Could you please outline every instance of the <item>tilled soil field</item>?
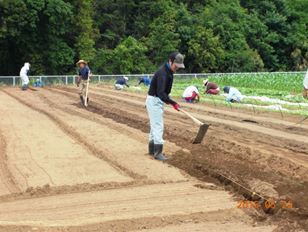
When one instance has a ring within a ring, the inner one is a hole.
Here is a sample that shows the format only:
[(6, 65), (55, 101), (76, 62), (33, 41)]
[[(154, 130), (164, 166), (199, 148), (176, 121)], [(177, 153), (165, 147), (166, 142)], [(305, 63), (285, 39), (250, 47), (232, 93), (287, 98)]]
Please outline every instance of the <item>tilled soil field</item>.
[(200, 120), (212, 124), (202, 144), (192, 144), (191, 141), (198, 129), (186, 116), (166, 106), (165, 119), (166, 153), (170, 159), (164, 163), (155, 160), (147, 154), (148, 119), (145, 107), (145, 95), (114, 90), (108, 86), (90, 87), (90, 104), (86, 109), (80, 104), (77, 89), (73, 87), (63, 87), (45, 88), (25, 92), (15, 88), (0, 88), (1, 116), (0, 129), (0, 231), (304, 231), (308, 229), (308, 124), (294, 124), (302, 118), (293, 116), (280, 118), (275, 114), (252, 115), (244, 111), (232, 111), (201, 104), (195, 105), (181, 104)]

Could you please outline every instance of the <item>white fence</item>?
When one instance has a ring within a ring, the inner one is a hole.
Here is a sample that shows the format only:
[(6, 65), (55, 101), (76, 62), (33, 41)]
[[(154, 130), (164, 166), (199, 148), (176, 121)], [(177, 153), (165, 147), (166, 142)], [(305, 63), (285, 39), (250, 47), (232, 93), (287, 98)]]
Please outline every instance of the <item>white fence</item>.
[[(75, 84), (76, 80), (76, 75), (42, 75), (40, 76), (29, 76), (30, 82), (30, 83), (35, 81), (38, 79), (46, 85), (55, 85), (60, 84), (64, 85)], [(130, 77), (131, 80), (137, 79), (140, 77), (147, 76), (151, 77), (153, 75), (149, 74), (137, 74), (135, 75), (129, 74), (127, 75), (93, 75), (91, 78), (92, 82), (94, 82), (111, 81), (124, 76)], [(0, 85), (9, 86), (13, 86), (20, 85), (21, 81), (19, 76), (0, 76)]]
[[(251, 73), (245, 72), (247, 73), (201, 73), (197, 74), (193, 73), (179, 74), (175, 74), (176, 77), (181, 77), (189, 79), (192, 78), (205, 78), (213, 76), (229, 76), (229, 77), (241, 75), (242, 76), (254, 76), (259, 77), (257, 76), (279, 75), (277, 74), (285, 75), (296, 76), (305, 74), (305, 72), (259, 72)], [(46, 85), (55, 85), (60, 84), (64, 85), (75, 84), (75, 79), (76, 75), (41, 75), (39, 76), (30, 76), (30, 83), (38, 79)], [(118, 78), (125, 76), (129, 77), (132, 80), (136, 80), (140, 77), (147, 76), (151, 77), (154, 74), (129, 74), (125, 75), (92, 75), (92, 81), (94, 82), (113, 81)], [(19, 76), (0, 76), (0, 86), (19, 86), (21, 81)]]

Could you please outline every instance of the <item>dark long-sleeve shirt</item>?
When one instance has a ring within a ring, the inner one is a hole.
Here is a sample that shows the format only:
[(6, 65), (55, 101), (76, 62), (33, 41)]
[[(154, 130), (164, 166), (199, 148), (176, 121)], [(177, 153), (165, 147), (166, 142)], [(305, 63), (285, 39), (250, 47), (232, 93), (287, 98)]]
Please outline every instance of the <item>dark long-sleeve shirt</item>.
[(170, 93), (172, 88), (173, 80), (173, 73), (170, 69), (168, 64), (165, 64), (155, 73), (152, 79), (150, 87), (148, 93), (151, 96), (155, 96), (160, 98), (164, 103), (169, 104), (176, 104), (176, 102), (172, 100), (169, 96)]
[(126, 80), (123, 78), (119, 79), (116, 81), (116, 84), (122, 85), (126, 85), (128, 87), (130, 86), (128, 85)]
[(145, 86), (149, 86), (151, 82), (151, 80), (146, 76), (141, 78), (140, 77), (138, 85), (141, 85), (139, 84), (144, 83)]

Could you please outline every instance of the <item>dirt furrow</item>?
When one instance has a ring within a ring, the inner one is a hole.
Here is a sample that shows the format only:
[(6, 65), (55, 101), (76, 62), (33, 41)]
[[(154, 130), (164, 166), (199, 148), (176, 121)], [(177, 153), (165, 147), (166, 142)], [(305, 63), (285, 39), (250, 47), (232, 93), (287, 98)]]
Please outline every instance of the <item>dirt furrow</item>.
[[(71, 227), (64, 227), (54, 226), (50, 227), (32, 226), (0, 226), (0, 231), (11, 232), (31, 231), (32, 230), (36, 231), (71, 232), (107, 231), (126, 232), (130, 231), (137, 232), (150, 230), (174, 232), (182, 231), (183, 227), (187, 231), (194, 232), (207, 231), (240, 231), (238, 230), (257, 232), (266, 232), (275, 231), (276, 227), (275, 225), (268, 225), (265, 223), (258, 223), (258, 225), (244, 215), (240, 220), (238, 217), (238, 212), (233, 209), (203, 213), (195, 213), (187, 215), (176, 215), (160, 217), (146, 217), (134, 219), (110, 221), (108, 222)], [(210, 230), (206, 229), (210, 227)]]
[[(31, 188), (50, 186), (60, 186), (87, 183), (97, 184), (105, 182), (128, 182), (133, 180), (129, 176), (123, 175), (103, 161), (89, 154), (78, 144), (68, 137), (55, 125), (46, 117), (30, 109), (7, 95), (0, 93), (3, 104), (1, 109), (7, 117), (1, 120), (0, 125), (5, 131), (8, 142), (7, 156), (12, 172), (20, 187), (24, 191), (31, 191)], [(22, 116), (16, 110), (23, 112)], [(18, 138), (15, 134), (19, 134)]]
[(26, 101), (18, 96), (15, 95), (6, 91), (3, 91), (21, 103), (34, 110), (45, 115), (49, 118), (64, 132), (70, 137), (80, 144), (84, 146), (87, 150), (95, 156), (106, 161), (106, 162), (110, 164), (119, 171), (125, 173), (133, 178), (143, 179), (143, 176), (141, 176), (126, 169), (126, 168), (122, 167), (118, 164), (112, 160), (108, 158), (99, 150), (87, 141), (87, 139), (83, 138), (82, 135), (77, 132), (58, 117), (43, 109), (36, 107), (35, 106), (30, 104)]
[(2, 132), (0, 130), (0, 196), (3, 195), (20, 192), (20, 190), (17, 185), (11, 172), (8, 167), (8, 164), (6, 150), (6, 142)]
[[(192, 183), (183, 183), (165, 184), (125, 188), (120, 190), (109, 190), (87, 193), (78, 193), (17, 201), (0, 204), (0, 225), (17, 225), (44, 226), (48, 227), (53, 226), (81, 226), (112, 221), (129, 220), (133, 221), (142, 218), (157, 217), (180, 216), (188, 215), (201, 212), (206, 213), (221, 211), (220, 220), (232, 214), (236, 220), (242, 220), (247, 226), (251, 227), (251, 219), (242, 211), (236, 208), (236, 203), (232, 198), (232, 196), (224, 191), (203, 189), (194, 187)], [(29, 205), (33, 206), (29, 211)]]

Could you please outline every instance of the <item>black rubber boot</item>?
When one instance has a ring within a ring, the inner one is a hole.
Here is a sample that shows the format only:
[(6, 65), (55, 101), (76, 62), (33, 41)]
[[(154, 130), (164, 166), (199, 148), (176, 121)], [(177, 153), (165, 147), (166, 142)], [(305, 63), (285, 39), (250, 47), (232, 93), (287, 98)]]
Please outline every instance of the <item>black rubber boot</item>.
[(154, 144), (154, 158), (161, 161), (164, 161), (168, 159), (162, 152), (163, 150), (163, 144)]
[(83, 106), (84, 104), (84, 100), (83, 96), (80, 96), (80, 99)]
[(153, 156), (154, 156), (154, 141), (149, 141), (148, 148), (148, 153)]
[(21, 89), (24, 91), (28, 89), (28, 85), (23, 85)]

